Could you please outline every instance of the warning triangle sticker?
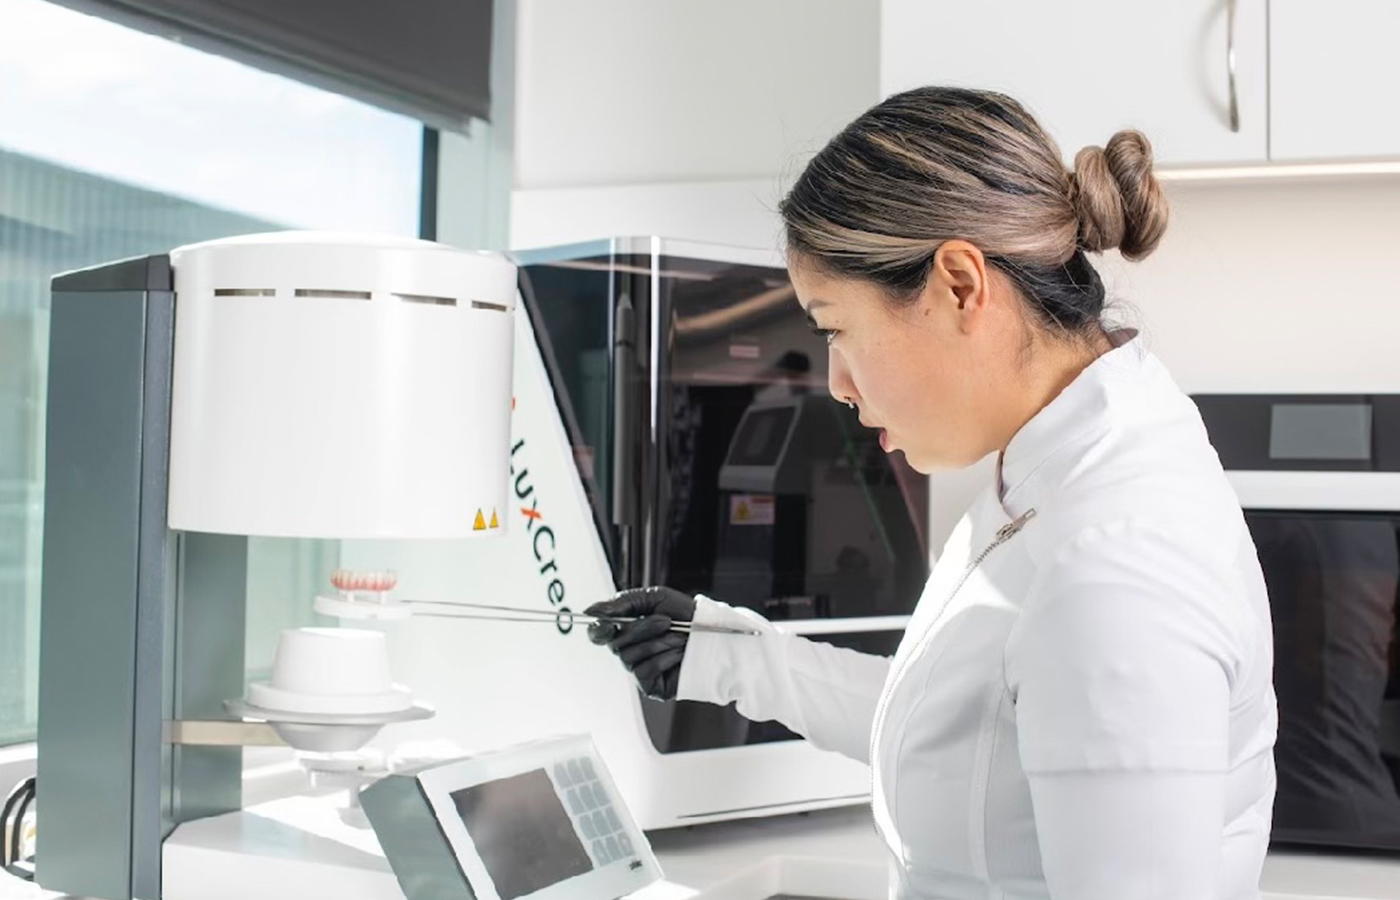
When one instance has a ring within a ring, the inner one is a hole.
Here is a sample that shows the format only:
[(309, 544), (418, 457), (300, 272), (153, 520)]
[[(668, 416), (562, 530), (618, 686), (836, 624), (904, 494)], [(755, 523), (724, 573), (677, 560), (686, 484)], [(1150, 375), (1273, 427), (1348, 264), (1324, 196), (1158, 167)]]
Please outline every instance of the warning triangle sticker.
[(493, 508), (492, 518), (491, 516), (489, 528), (494, 529), (499, 528), (499, 523), (497, 515), (497, 511)]
[(473, 528), (474, 531), (486, 530), (486, 525), (483, 513), (483, 511), (479, 509), (476, 514), (475, 522)]

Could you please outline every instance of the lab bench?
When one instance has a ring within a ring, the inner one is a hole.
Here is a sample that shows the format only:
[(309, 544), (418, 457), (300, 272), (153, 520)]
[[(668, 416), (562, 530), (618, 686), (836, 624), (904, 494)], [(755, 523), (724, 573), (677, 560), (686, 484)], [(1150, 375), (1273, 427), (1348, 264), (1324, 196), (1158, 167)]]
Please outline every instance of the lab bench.
[[(852, 900), (882, 900), (886, 895), (887, 861), (867, 807), (851, 807), (768, 818), (739, 820), (650, 833), (649, 838), (667, 879), (633, 896), (634, 900), (765, 900), (776, 895), (810, 896)], [(1400, 900), (1400, 859), (1296, 853), (1271, 853), (1265, 864), (1262, 883), (1264, 900)], [(62, 896), (46, 892), (6, 875), (0, 875), (0, 900), (63, 900)], [(364, 875), (378, 881), (391, 877), (386, 873)]]
[[(780, 894), (852, 900), (885, 900), (887, 883), (887, 860), (868, 807), (855, 807), (764, 819), (742, 820), (650, 834), (653, 847), (669, 882), (700, 891), (694, 900), (762, 900)], [(1400, 900), (1400, 858), (1271, 851), (1266, 860), (1260, 884), (1264, 900)]]

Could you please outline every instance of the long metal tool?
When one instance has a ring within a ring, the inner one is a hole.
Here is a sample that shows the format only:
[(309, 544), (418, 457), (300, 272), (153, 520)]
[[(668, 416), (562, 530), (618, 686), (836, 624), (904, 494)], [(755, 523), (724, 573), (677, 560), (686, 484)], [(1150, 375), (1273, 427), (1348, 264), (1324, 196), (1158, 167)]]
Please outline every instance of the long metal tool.
[[(414, 611), (414, 615), (448, 618), (462, 618), (490, 621), (555, 624), (560, 618), (566, 618), (573, 622), (587, 625), (596, 623), (624, 625), (639, 621), (641, 617), (595, 616), (582, 613), (554, 611), (498, 605), (450, 601), (428, 601), (407, 599), (396, 601), (414, 607), (432, 607), (473, 610), (478, 612)], [(761, 634), (759, 630), (734, 628), (723, 626), (673, 620), (670, 631), (685, 633), (716, 633), (757, 636)]]

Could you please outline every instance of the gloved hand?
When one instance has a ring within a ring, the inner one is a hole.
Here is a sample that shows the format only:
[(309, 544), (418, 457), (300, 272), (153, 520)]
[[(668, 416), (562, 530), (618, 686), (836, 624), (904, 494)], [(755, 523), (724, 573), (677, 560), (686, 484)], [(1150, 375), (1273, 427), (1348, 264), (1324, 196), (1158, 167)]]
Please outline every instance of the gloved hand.
[(608, 646), (620, 659), (627, 670), (632, 672), (644, 694), (655, 699), (674, 700), (677, 694), (681, 664), (689, 634), (669, 630), (674, 621), (692, 621), (696, 607), (695, 598), (673, 588), (654, 586), (622, 591), (611, 598), (588, 607), (584, 613), (595, 616), (638, 617), (638, 621), (624, 624), (610, 623), (595, 623), (589, 626), (588, 635), (593, 643)]

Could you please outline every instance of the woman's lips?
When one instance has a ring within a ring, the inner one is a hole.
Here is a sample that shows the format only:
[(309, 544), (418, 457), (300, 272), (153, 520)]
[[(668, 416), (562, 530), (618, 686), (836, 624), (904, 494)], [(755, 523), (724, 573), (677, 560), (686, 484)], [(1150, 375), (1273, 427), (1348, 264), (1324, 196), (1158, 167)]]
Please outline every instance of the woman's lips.
[(860, 423), (863, 427), (876, 429), (879, 432), (878, 437), (881, 448), (886, 452), (889, 452), (890, 446), (888, 436), (886, 429), (869, 424), (865, 422), (863, 417), (860, 417)]

